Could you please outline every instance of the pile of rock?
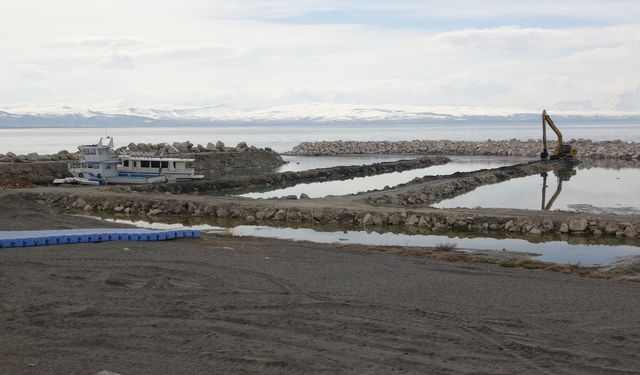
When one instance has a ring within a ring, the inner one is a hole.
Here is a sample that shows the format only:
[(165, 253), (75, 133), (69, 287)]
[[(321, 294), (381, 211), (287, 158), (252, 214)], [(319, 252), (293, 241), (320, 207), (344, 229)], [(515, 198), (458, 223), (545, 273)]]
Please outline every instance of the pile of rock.
[(402, 227), (408, 231), (498, 232), (516, 234), (541, 235), (547, 233), (556, 233), (580, 236), (586, 235), (627, 237), (637, 239), (640, 235), (640, 222), (637, 218), (620, 216), (608, 216), (564, 213), (558, 214), (548, 212), (528, 215), (496, 215), (484, 213), (464, 213), (446, 210), (432, 210), (427, 212), (413, 211), (403, 209), (389, 210), (378, 210), (374, 207), (367, 210), (356, 210), (343, 207), (310, 207), (303, 205), (294, 205), (296, 201), (278, 202), (279, 206), (246, 203), (241, 205), (231, 202), (206, 203), (202, 201), (178, 200), (161, 198), (114, 196), (81, 196), (59, 193), (26, 193), (25, 197), (43, 202), (72, 211), (103, 212), (118, 215), (147, 216), (170, 216), (174, 215), (228, 219), (250, 223), (257, 222), (324, 224), (339, 224), (348, 226), (383, 227)]
[[(456, 155), (485, 155), (537, 157), (542, 150), (542, 141), (532, 139), (525, 141), (512, 139), (510, 140), (463, 141), (437, 140), (387, 141), (338, 141), (304, 142), (294, 147), (290, 153), (296, 155), (330, 155), (353, 154), (433, 154)], [(577, 156), (600, 159), (611, 158), (629, 160), (640, 159), (640, 142), (624, 142), (619, 140), (609, 141), (594, 141), (586, 139), (572, 140), (568, 141), (577, 149)], [(548, 149), (552, 153), (557, 142), (548, 142)]]
[(26, 162), (49, 161), (60, 161), (77, 160), (79, 157), (79, 153), (71, 153), (65, 150), (63, 150), (55, 154), (41, 155), (35, 152), (24, 155), (17, 155), (9, 151), (7, 154), (0, 154), (0, 162), (10, 162), (17, 163)]
[(221, 152), (228, 152), (232, 151), (239, 152), (264, 150), (271, 151), (271, 148), (261, 149), (254, 146), (248, 146), (246, 142), (240, 142), (234, 147), (227, 147), (222, 141), (212, 142), (208, 142), (205, 147), (201, 144), (195, 145), (189, 141), (184, 142), (162, 143), (157, 144), (145, 143), (130, 143), (129, 145), (121, 147), (115, 150), (116, 154), (141, 153), (150, 153), (155, 155), (172, 154), (191, 154), (198, 153)]
[(503, 182), (513, 178), (518, 178), (537, 174), (561, 168), (572, 168), (578, 161), (572, 161), (557, 160), (544, 163), (526, 163), (493, 169), (458, 173), (452, 176), (440, 177), (428, 176), (416, 178), (408, 183), (402, 184), (387, 192), (370, 195), (366, 198), (370, 204), (390, 204), (406, 206), (421, 205), (428, 205), (469, 192), (481, 186)]

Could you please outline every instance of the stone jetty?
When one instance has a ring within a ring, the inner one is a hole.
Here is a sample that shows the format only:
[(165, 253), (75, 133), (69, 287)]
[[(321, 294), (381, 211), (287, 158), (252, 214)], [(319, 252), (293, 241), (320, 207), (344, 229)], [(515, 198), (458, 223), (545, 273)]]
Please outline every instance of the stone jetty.
[[(515, 139), (505, 140), (467, 141), (435, 140), (391, 141), (336, 141), (304, 142), (294, 147), (289, 154), (296, 155), (333, 155), (356, 154), (425, 154), (448, 155), (486, 155), (538, 157), (542, 150), (542, 140), (530, 140), (524, 141)], [(640, 142), (625, 142), (620, 140), (606, 141), (594, 141), (585, 139), (567, 141), (577, 149), (577, 156), (586, 158), (636, 160), (640, 159)], [(557, 142), (548, 142), (548, 148), (551, 153)]]

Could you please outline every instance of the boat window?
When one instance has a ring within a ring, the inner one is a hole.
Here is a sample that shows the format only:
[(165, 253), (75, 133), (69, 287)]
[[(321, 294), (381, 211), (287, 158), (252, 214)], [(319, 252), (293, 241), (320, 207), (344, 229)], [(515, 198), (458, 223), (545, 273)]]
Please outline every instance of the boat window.
[(162, 161), (161, 163), (161, 167), (164, 168), (168, 168), (168, 161)]
[(135, 161), (133, 161), (133, 167), (137, 167), (137, 162)]
[(123, 162), (123, 166), (125, 167), (129, 167), (129, 160), (124, 160)]
[(154, 168), (160, 168), (160, 161), (151, 161), (151, 167)]
[(88, 163), (87, 166), (87, 168), (93, 169), (93, 163)]
[(149, 168), (150, 162), (145, 160), (146, 161), (140, 161), (140, 166), (143, 168)]
[(176, 163), (174, 160), (173, 165), (173, 169), (176, 169)]
[(106, 169), (111, 169), (111, 164), (107, 164), (106, 167)]

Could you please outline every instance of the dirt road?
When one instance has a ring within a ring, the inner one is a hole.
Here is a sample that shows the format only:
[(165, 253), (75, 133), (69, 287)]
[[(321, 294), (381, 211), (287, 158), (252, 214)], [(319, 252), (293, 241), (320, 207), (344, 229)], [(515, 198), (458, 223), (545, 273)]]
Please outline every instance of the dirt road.
[[(370, 252), (366, 247), (333, 245), (250, 238), (208, 237), (151, 243), (117, 242), (0, 250), (0, 374), (93, 374), (103, 369), (123, 374), (231, 374), (334, 373), (545, 374), (633, 374), (640, 370), (640, 284), (581, 278), (543, 271), (508, 269), (482, 264), (448, 263)], [(13, 213), (0, 216), (0, 228), (31, 229), (30, 217), (39, 216), (39, 226), (61, 227), (94, 225), (78, 218), (59, 216), (35, 203), (21, 203), (18, 211), (5, 202), (2, 208)]]

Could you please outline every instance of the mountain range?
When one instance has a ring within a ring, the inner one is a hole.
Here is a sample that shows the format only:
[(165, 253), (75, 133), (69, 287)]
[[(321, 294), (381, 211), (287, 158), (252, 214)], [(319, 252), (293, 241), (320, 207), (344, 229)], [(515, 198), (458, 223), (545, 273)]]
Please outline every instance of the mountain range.
[[(439, 124), (460, 123), (477, 124), (496, 123), (536, 123), (540, 121), (540, 112), (521, 108), (460, 107), (384, 106), (359, 106), (355, 105), (318, 103), (272, 107), (267, 109), (242, 110), (223, 105), (214, 105), (186, 108), (151, 108), (124, 106), (83, 108), (69, 106), (25, 107), (15, 106), (0, 108), (0, 128), (35, 127), (172, 126), (188, 125), (193, 126), (217, 124), (308, 124), (383, 123), (387, 124), (428, 123)], [(553, 118), (563, 122), (582, 123), (640, 123), (640, 112), (604, 111), (566, 111), (549, 109)]]

